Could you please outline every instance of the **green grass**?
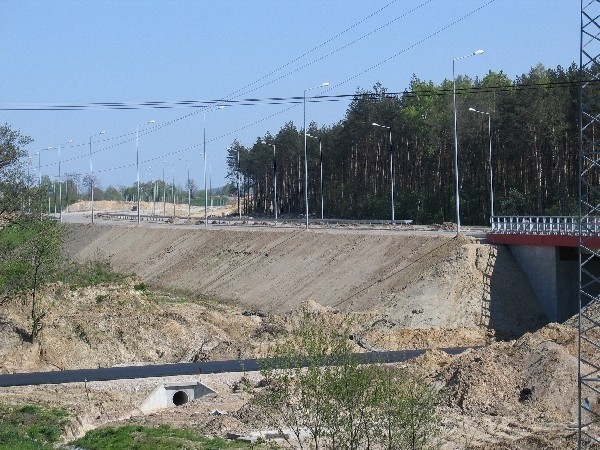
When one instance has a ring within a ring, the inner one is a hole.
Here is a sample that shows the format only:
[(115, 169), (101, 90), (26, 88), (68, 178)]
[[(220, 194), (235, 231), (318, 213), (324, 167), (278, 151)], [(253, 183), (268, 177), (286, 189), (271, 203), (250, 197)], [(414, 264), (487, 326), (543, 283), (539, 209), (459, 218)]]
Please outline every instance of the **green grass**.
[(96, 261), (84, 263), (68, 262), (63, 266), (61, 271), (57, 275), (57, 280), (69, 285), (79, 287), (95, 286), (101, 284), (119, 284), (130, 278), (130, 275), (115, 272), (110, 266), (110, 262)]
[(134, 285), (134, 290), (137, 291), (142, 291), (142, 292), (147, 290), (147, 286), (145, 283), (141, 282)]
[(57, 442), (61, 436), (68, 421), (68, 412), (62, 409), (47, 408), (36, 405), (12, 405), (0, 404), (0, 450), (49, 450), (54, 448), (53, 443)]
[(147, 427), (136, 425), (129, 425), (121, 427), (110, 427), (92, 430), (82, 438), (75, 441), (72, 444), (87, 450), (119, 450), (123, 449), (134, 450), (154, 450), (195, 449), (200, 450), (245, 449), (260, 448), (247, 443), (230, 441), (217, 438), (209, 439), (190, 430), (173, 428), (167, 425), (162, 425), (158, 427)]

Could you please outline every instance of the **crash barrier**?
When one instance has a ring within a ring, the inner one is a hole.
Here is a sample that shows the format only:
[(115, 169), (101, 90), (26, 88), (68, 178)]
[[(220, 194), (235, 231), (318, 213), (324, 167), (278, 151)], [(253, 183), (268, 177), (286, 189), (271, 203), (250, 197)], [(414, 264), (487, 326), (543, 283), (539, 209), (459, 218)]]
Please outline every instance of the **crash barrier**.
[[(247, 217), (208, 217), (209, 224), (226, 225), (266, 225), (274, 222), (274, 219), (257, 218)], [(333, 226), (356, 225), (392, 225), (391, 220), (369, 220), (333, 219), (309, 219), (309, 223), (315, 225)], [(175, 220), (182, 221), (190, 220), (189, 216), (157, 215), (148, 215), (140, 214), (140, 221), (153, 222), (171, 222)], [(126, 220), (137, 221), (138, 215), (126, 212), (117, 213), (97, 213), (95, 217), (111, 220)], [(281, 224), (292, 224), (301, 225), (306, 223), (306, 220), (302, 218), (296, 219), (281, 219), (275, 222)], [(411, 225), (414, 221), (410, 219), (394, 220), (395, 225)], [(204, 218), (191, 217), (195, 224), (204, 224)]]

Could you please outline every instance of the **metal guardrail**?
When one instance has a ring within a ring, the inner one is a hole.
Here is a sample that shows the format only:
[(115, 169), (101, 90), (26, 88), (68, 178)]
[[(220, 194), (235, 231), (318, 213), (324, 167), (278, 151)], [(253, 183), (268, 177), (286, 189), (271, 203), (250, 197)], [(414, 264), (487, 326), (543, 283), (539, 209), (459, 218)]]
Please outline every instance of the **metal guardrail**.
[[(270, 223), (274, 223), (274, 219), (270, 218), (234, 217), (209, 217), (207, 221), (211, 224), (226, 225), (262, 225)], [(320, 219), (312, 218), (308, 220), (310, 224), (335, 225), (391, 225), (391, 220), (361, 220), (339, 219)], [(126, 220), (137, 221), (137, 213), (121, 212), (102, 213), (96, 213), (96, 217), (114, 220)], [(154, 215), (140, 214), (140, 221), (163, 222), (169, 222), (173, 221), (174, 215)], [(280, 218), (276, 223), (283, 224), (294, 224), (301, 225), (305, 223), (305, 219), (301, 218), (295, 219), (288, 218), (284, 219)], [(414, 220), (406, 219), (395, 220), (395, 225), (411, 225)], [(184, 221), (191, 219), (187, 216), (175, 216), (175, 219)], [(204, 223), (204, 218), (191, 217), (197, 223)]]
[[(569, 216), (499, 216), (492, 218), (491, 227), (491, 232), (501, 234), (519, 234), (542, 235), (579, 235), (579, 217)], [(588, 236), (600, 234), (600, 217), (586, 217), (581, 221), (582, 229), (582, 234)]]
[[(112, 213), (107, 213), (103, 212), (101, 213), (96, 213), (95, 216), (99, 218), (103, 218), (115, 220), (129, 220), (136, 221), (138, 217), (137, 213), (120, 212)], [(140, 221), (168, 222), (172, 220), (174, 216), (152, 215), (145, 215), (141, 214), (140, 217)], [(183, 217), (179, 217), (177, 218), (183, 219)], [(187, 219), (187, 217), (184, 218)]]

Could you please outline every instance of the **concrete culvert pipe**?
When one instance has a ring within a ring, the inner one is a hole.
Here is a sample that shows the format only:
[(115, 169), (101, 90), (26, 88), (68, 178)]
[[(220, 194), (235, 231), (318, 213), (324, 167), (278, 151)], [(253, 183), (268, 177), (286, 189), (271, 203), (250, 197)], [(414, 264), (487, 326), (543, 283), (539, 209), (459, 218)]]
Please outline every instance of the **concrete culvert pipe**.
[(188, 401), (188, 396), (186, 392), (182, 391), (178, 391), (173, 394), (173, 403), (175, 406), (179, 406), (187, 403)]
[(191, 382), (187, 383), (168, 383), (162, 384), (156, 387), (141, 404), (140, 408), (143, 412), (147, 412), (163, 408), (167, 408), (176, 406), (180, 406), (206, 395), (214, 393), (214, 391), (199, 382)]

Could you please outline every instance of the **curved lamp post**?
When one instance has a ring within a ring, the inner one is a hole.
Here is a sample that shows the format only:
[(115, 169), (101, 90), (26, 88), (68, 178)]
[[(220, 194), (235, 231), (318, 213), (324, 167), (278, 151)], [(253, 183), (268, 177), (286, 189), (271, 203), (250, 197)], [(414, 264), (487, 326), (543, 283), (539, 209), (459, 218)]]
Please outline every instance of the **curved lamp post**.
[(94, 190), (93, 181), (93, 176), (92, 153), (92, 138), (106, 133), (105, 132), (104, 130), (94, 135), (90, 136), (89, 141), (89, 154), (90, 174), (91, 196), (90, 195), (91, 205), (91, 222), (93, 225), (94, 221), (94, 205), (93, 188)]
[(387, 126), (376, 123), (372, 123), (373, 126), (388, 129), (389, 131), (389, 140), (390, 162), (390, 167), (391, 189), (391, 221), (392, 225), (395, 225), (395, 216), (394, 193), (394, 184), (393, 161), (393, 156), (392, 133), (391, 126)]
[(494, 216), (494, 205), (493, 182), (492, 157), (492, 146), (491, 123), (491, 112), (480, 111), (470, 107), (468, 111), (474, 112), (488, 116), (488, 129), (489, 151), (489, 168), (490, 190), (490, 209), (491, 207), (490, 216), (490, 222), (491, 224)]
[(238, 218), (241, 219), (240, 195), (240, 162), (239, 149), (239, 145), (237, 148), (237, 193), (238, 213)]
[(38, 156), (38, 195), (40, 195), (40, 220), (44, 219), (43, 218), (43, 207), (42, 202), (41, 195), (39, 192), (41, 189), (41, 183), (42, 179), (41, 170), (41, 152), (44, 150), (50, 150), (54, 148), (52, 147), (51, 146), (43, 149), (41, 149), (34, 154)]
[[(206, 111), (203, 114), (203, 121), (204, 125), (203, 130), (203, 145), (204, 167), (204, 179), (205, 201), (205, 229), (208, 225), (208, 204), (207, 206), (208, 200), (207, 181), (206, 174), (207, 164), (206, 141)], [(216, 108), (217, 110), (224, 109), (226, 106), (221, 105)]]
[(139, 128), (148, 124), (155, 123), (155, 120), (151, 120), (142, 124), (136, 125), (136, 159), (137, 181), (137, 225), (140, 226), (140, 187), (139, 164)]
[(478, 55), (483, 54), (485, 50), (477, 50), (470, 54), (455, 58), (452, 61), (453, 92), (454, 127), (454, 145), (455, 149), (454, 156), (455, 181), (456, 201), (456, 210), (457, 232), (457, 236), (460, 232), (460, 199), (459, 184), (458, 161), (458, 148), (457, 125), (456, 91), (455, 62), (459, 60)]
[(167, 164), (167, 160), (164, 160), (162, 166), (162, 176), (163, 196), (163, 216), (166, 216), (166, 191), (165, 172), (165, 164)]
[(263, 139), (262, 144), (269, 145), (273, 147), (273, 164), (274, 186), (274, 198), (273, 202), (274, 208), (275, 221), (276, 223), (278, 219), (277, 202), (277, 185), (276, 174), (277, 176), (276, 169), (276, 145), (274, 144), (269, 144), (264, 140)]
[(307, 231), (309, 227), (309, 214), (308, 191), (308, 173), (307, 150), (307, 136), (308, 134), (306, 128), (306, 93), (307, 91), (323, 87), (329, 86), (329, 82), (325, 82), (315, 87), (305, 89), (303, 96), (303, 118), (304, 140), (304, 152), (305, 180), (304, 184), (305, 202), (306, 224)]
[(319, 145), (320, 167), (320, 188), (321, 210), (321, 220), (325, 219), (324, 218), (324, 207), (323, 184), (323, 162), (322, 145), (322, 141), (321, 137), (313, 136), (307, 133), (307, 137), (312, 137), (310, 138), (318, 139)]
[[(188, 200), (188, 220), (191, 216), (191, 194), (190, 177), (190, 173), (189, 160), (186, 159), (185, 162), (186, 162), (187, 170), (187, 180)], [(179, 161), (183, 161), (182, 158), (178, 158)]]
[[(73, 142), (72, 141), (71, 139), (64, 144), (59, 145), (58, 148), (58, 167), (59, 189), (59, 221), (62, 222), (62, 191), (61, 170), (61, 146), (63, 145), (67, 145)], [(92, 213), (92, 221), (93, 219), (93, 211)]]

